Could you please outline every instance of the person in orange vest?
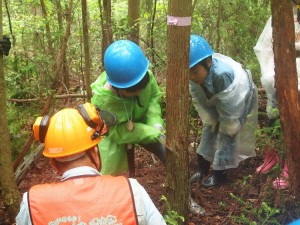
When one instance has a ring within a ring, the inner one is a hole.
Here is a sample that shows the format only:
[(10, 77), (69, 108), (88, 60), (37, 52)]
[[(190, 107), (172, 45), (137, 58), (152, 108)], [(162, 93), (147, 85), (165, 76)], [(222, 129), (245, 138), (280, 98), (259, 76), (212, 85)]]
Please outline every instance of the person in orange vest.
[(33, 126), (33, 131), (35, 139), (45, 144), (43, 155), (50, 158), (51, 164), (53, 168), (58, 174), (62, 175), (61, 182), (33, 186), (28, 192), (24, 193), (19, 213), (16, 218), (16, 225), (41, 224), (94, 224), (153, 225), (166, 225), (165, 221), (155, 206), (144, 188), (134, 179), (122, 177), (102, 176), (98, 172), (101, 168), (101, 157), (98, 150), (98, 144), (107, 131), (107, 121), (112, 121), (113, 115), (108, 112), (103, 112), (90, 103), (86, 103), (79, 106), (75, 109), (70, 108), (64, 109), (59, 111), (51, 117), (47, 116), (37, 118)]

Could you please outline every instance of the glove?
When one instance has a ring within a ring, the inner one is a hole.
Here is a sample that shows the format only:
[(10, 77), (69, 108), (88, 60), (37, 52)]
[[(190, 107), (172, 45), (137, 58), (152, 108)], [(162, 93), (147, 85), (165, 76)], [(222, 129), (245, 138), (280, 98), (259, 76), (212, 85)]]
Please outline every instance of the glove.
[(223, 133), (224, 134), (228, 135), (232, 137), (238, 134), (238, 133), (241, 129), (241, 125), (238, 119), (234, 119), (236, 120), (228, 121), (222, 121), (220, 122), (220, 126), (219, 131)]
[(8, 56), (9, 54), (10, 48), (11, 50), (11, 45), (10, 38), (6, 35), (4, 35), (3, 38), (3, 40), (0, 40), (0, 55), (3, 55)]
[(163, 130), (163, 126), (160, 124), (156, 124), (152, 126), (160, 131), (161, 131)]
[(166, 160), (166, 152), (165, 145), (159, 142), (153, 142), (155, 143), (143, 144), (141, 145), (144, 149), (152, 153), (158, 157), (164, 164)]

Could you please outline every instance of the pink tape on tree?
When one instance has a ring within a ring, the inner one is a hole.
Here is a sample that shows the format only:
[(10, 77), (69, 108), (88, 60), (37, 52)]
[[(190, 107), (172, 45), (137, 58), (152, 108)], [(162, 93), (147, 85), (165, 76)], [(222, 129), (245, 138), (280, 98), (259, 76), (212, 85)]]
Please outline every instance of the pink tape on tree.
[(167, 25), (174, 26), (190, 26), (191, 24), (191, 17), (179, 17), (171, 16), (167, 15)]

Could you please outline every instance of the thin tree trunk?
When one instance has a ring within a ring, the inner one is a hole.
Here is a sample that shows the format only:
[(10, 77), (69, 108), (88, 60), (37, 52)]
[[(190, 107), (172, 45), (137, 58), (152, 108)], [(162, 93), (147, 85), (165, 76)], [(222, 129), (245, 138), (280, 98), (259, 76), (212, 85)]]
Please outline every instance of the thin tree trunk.
[(87, 92), (87, 100), (90, 102), (92, 95), (92, 93), (90, 85), (90, 77), (91, 65), (90, 61), (89, 42), (89, 38), (88, 19), (87, 8), (87, 4), (86, 0), (83, 0), (81, 1), (82, 5), (82, 19), (83, 35), (84, 49), (85, 67), (85, 88)]
[(70, 36), (71, 24), (72, 16), (73, 4), (73, 0), (69, 0), (69, 6), (66, 16), (67, 16), (66, 23), (67, 23), (65, 32), (64, 34), (63, 43), (61, 43), (61, 47), (56, 61), (56, 66), (54, 74), (55, 74), (55, 78), (53, 84), (51, 88), (53, 90), (55, 90), (57, 83), (58, 82), (60, 81), (60, 77), (59, 77), (61, 69), (62, 69), (63, 61), (63, 56), (66, 55), (66, 52), (68, 40)]
[(48, 17), (46, 8), (44, 0), (40, 0), (40, 2), (43, 14), (44, 19), (47, 21), (45, 26), (46, 28), (46, 35), (48, 46), (48, 51), (49, 51), (48, 53), (52, 56), (54, 56), (54, 52), (52, 44), (51, 32), (50, 30), (49, 19)]
[(220, 24), (222, 13), (222, 0), (218, 0), (218, 11), (217, 22), (216, 26), (217, 30), (217, 39), (216, 48), (218, 52), (220, 52), (221, 36), (221, 31)]
[(272, 0), (271, 3), (273, 30), (273, 45), (275, 65), (275, 80), (276, 92), (279, 108), (282, 129), (283, 129), (284, 140), (286, 149), (286, 154), (289, 170), (289, 175), (290, 191), (295, 195), (298, 200), (300, 200), (300, 141), (300, 110), (297, 75), (296, 66), (296, 57), (295, 44), (294, 19), (293, 17), (291, 1)]
[[(58, 21), (60, 36), (60, 45), (62, 45), (63, 41), (63, 34), (62, 36), (63, 30), (63, 20), (62, 9), (61, 5), (60, 0), (56, 0), (57, 17)], [(65, 54), (61, 57), (63, 58), (63, 62), (62, 75), (59, 76), (63, 78), (63, 81), (64, 83), (69, 90), (70, 87), (70, 75), (69, 73), (67, 61), (66, 54)]]
[[(178, 212), (181, 216), (187, 217), (189, 206), (189, 185), (188, 178), (189, 174), (188, 145), (189, 141), (188, 136), (188, 115), (189, 91), (188, 87), (189, 81), (189, 46), (191, 26), (167, 26), (167, 73), (166, 110), (167, 144), (175, 149), (179, 153), (179, 157), (171, 153), (167, 155), (167, 168), (168, 198), (174, 210)], [(192, 1), (188, 0), (170, 0), (168, 6), (168, 15), (179, 17), (191, 17)]]
[[(151, 51), (152, 53), (152, 61), (153, 65), (156, 65), (155, 55), (154, 48), (155, 47), (154, 44), (154, 26), (156, 14), (157, 0), (154, 0), (153, 11), (151, 21), (151, 30), (150, 34), (151, 42), (150, 46), (153, 51)], [(153, 72), (155, 72), (155, 67), (153, 67)]]
[(102, 63), (103, 65), (104, 55), (104, 54), (108, 46), (113, 42), (113, 38), (111, 26), (111, 0), (103, 0), (103, 5), (101, 4), (101, 0), (98, 0), (99, 9), (100, 13), (100, 18), (102, 33)]
[(140, 10), (139, 12), (140, 4), (140, 0), (128, 0), (128, 27), (130, 31), (129, 35), (129, 39), (137, 44), (138, 44), (139, 40), (139, 18)]
[(145, 19), (147, 20), (146, 31), (146, 37), (145, 39), (147, 44), (149, 44), (151, 41), (151, 26), (152, 16), (152, 12), (153, 0), (149, 0), (145, 2), (145, 8), (146, 14), (145, 12), (146, 17)]
[[(3, 55), (0, 55), (0, 116), (0, 125), (1, 129), (0, 130), (0, 182), (2, 190), (2, 194), (3, 202), (9, 213), (12, 220), (16, 216), (19, 210), (19, 206), (21, 199), (21, 197), (16, 184), (14, 176), (10, 144), (10, 138), (8, 124), (7, 116), (6, 93), (6, 87), (4, 75), (4, 68)], [(0, 39), (1, 41), (3, 36), (2, 19), (2, 0), (0, 0)]]

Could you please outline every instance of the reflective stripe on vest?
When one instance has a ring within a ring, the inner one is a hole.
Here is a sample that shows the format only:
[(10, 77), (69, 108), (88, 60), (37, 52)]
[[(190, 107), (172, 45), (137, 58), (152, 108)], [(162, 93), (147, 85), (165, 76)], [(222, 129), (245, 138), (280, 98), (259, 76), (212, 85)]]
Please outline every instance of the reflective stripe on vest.
[(32, 187), (29, 191), (28, 196), (28, 200), (31, 219), (33, 225), (58, 224), (104, 225), (136, 225), (138, 224), (131, 186), (129, 180), (124, 177), (98, 176), (83, 176), (70, 179), (59, 183), (49, 184), (43, 184)]

